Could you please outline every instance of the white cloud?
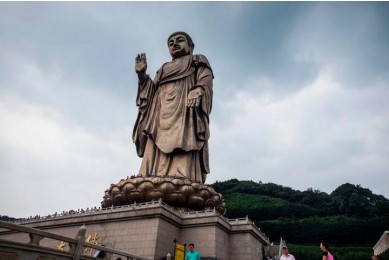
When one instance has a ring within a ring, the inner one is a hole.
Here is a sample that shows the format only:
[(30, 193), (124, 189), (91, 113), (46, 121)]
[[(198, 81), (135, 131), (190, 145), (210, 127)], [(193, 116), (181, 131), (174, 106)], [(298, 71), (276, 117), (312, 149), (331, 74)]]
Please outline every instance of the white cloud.
[(385, 176), (388, 166), (389, 144), (387, 130), (389, 121), (387, 115), (389, 106), (382, 97), (389, 94), (386, 85), (380, 84), (359, 90), (345, 87), (334, 81), (331, 75), (323, 72), (314, 83), (306, 86), (299, 91), (282, 99), (272, 99), (271, 95), (265, 93), (255, 94), (243, 90), (238, 92), (233, 100), (224, 106), (224, 112), (233, 118), (228, 125), (218, 126), (217, 121), (213, 123), (211, 144), (220, 154), (212, 155), (212, 172), (218, 176), (209, 176), (209, 182), (216, 180), (233, 178), (259, 180), (266, 182), (273, 182), (299, 189), (316, 188), (329, 192), (345, 182), (364, 183), (367, 188), (375, 187), (377, 192), (389, 197), (385, 185), (378, 184)]
[[(60, 114), (47, 107), (29, 104), (21, 100), (10, 98), (0, 100), (0, 117), (3, 123), (0, 129), (1, 163), (0, 170), (1, 212), (10, 216), (25, 216), (39, 214), (43, 215), (59, 211), (100, 205), (104, 191), (112, 182), (116, 182), (130, 174), (130, 167), (137, 170), (139, 162), (127, 143), (115, 143), (95, 134), (73, 125), (70, 125), (62, 119)], [(128, 129), (121, 129), (122, 137), (127, 135)]]

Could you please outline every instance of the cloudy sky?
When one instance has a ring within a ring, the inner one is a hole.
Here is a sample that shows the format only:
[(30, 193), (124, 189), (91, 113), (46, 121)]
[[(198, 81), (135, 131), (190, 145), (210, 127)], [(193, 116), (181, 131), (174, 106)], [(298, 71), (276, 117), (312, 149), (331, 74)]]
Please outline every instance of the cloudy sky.
[(137, 53), (146, 52), (148, 59), (148, 73), (153, 77), (160, 65), (170, 59), (166, 45), (167, 37), (174, 31), (183, 30), (191, 35), (196, 45), (195, 52), (207, 56), (215, 73), (213, 105), (211, 116), (210, 160), (211, 172), (206, 183), (234, 178), (275, 183), (301, 190), (312, 188), (329, 193), (342, 184), (348, 182), (356, 184), (389, 198), (389, 29), (389, 3), (357, 2), (193, 2), (189, 3), (165, 2), (0, 2), (0, 215), (26, 217), (100, 205), (105, 189), (129, 175), (137, 174), (140, 165), (131, 136), (137, 112), (135, 103), (137, 79), (134, 69), (134, 59)]

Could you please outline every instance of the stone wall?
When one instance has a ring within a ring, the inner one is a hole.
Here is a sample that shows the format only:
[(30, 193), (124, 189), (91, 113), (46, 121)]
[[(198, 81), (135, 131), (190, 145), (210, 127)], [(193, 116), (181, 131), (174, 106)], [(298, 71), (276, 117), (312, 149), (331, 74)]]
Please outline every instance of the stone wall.
[[(151, 259), (163, 259), (168, 253), (173, 254), (174, 244), (173, 240), (177, 239), (178, 243), (194, 243), (196, 249), (200, 251), (203, 259), (234, 260), (259, 260), (263, 259), (262, 250), (269, 245), (269, 240), (248, 218), (231, 220), (227, 219), (214, 210), (207, 210), (199, 212), (185, 212), (172, 208), (160, 201), (106, 209), (92, 212), (86, 212), (70, 215), (53, 217), (48, 219), (30, 220), (20, 224), (25, 226), (32, 227), (69, 237), (74, 237), (80, 227), (85, 224), (87, 231), (85, 237), (92, 236), (98, 236), (97, 245), (105, 244), (106, 247)], [(7, 239), (22, 242), (29, 242), (26, 234), (3, 231), (0, 235), (0, 239)], [(43, 239), (40, 244), (52, 248), (56, 248), (58, 241)]]

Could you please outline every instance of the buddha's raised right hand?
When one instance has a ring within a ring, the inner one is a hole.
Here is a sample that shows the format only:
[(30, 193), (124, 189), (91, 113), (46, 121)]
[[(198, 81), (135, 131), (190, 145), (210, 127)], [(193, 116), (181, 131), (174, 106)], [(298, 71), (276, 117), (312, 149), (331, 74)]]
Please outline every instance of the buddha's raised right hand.
[(135, 59), (135, 70), (137, 74), (145, 74), (145, 73), (147, 69), (147, 61), (145, 52), (140, 54), (139, 53)]
[(147, 61), (145, 52), (140, 54), (139, 53), (135, 59), (135, 70), (138, 75), (139, 82), (142, 86), (147, 80), (147, 76), (148, 77), (146, 73), (147, 67)]

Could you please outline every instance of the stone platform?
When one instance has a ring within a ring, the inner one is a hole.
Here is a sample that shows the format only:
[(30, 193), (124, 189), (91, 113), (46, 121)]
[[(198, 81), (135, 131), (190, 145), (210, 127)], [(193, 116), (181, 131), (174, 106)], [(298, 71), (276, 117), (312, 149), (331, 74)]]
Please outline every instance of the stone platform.
[[(202, 259), (235, 260), (258, 260), (265, 259), (269, 248), (269, 239), (248, 218), (238, 219), (227, 219), (215, 210), (184, 212), (171, 207), (160, 200), (141, 204), (135, 204), (112, 208), (100, 209), (88, 212), (71, 214), (26, 221), (20, 224), (29, 227), (33, 227), (63, 236), (73, 237), (82, 225), (86, 226), (86, 237), (92, 243), (94, 238), (100, 246), (104, 243), (106, 247), (155, 260), (164, 259), (168, 253), (173, 254), (174, 244), (174, 239), (181, 243), (194, 243), (196, 248), (202, 254)], [(26, 243), (30, 240), (27, 234), (15, 233), (7, 231), (1, 231), (0, 238)], [(57, 248), (59, 241), (41, 240), (41, 245), (53, 248)], [(68, 245), (64, 245), (65, 250)]]

